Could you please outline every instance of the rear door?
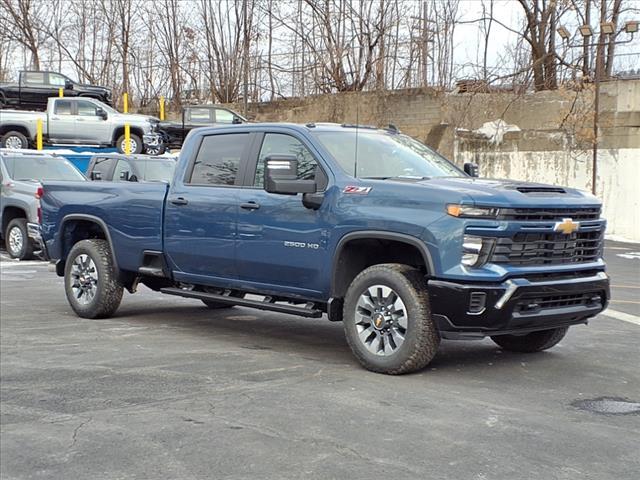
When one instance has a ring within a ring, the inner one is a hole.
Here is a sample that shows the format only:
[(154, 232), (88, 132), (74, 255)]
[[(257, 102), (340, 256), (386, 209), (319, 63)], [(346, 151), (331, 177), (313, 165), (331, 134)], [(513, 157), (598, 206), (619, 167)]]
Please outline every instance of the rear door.
[(22, 104), (34, 106), (46, 107), (48, 98), (54, 96), (51, 88), (46, 81), (46, 72), (31, 72), (27, 71), (21, 73), (20, 80), (20, 99)]
[(227, 280), (236, 278), (235, 257), (235, 243), (237, 232), (238, 197), (243, 169), (246, 165), (248, 151), (253, 135), (249, 133), (219, 133), (203, 137), (196, 153), (191, 160), (183, 179), (174, 179), (166, 205), (165, 218), (165, 249), (176, 279), (183, 282), (226, 286)]
[(304, 207), (301, 194), (295, 195), (270, 194), (264, 190), (264, 161), (267, 156), (280, 154), (297, 156), (298, 162), (298, 177), (302, 179), (315, 179), (319, 185), (319, 192), (327, 189), (328, 179), (326, 171), (321, 165), (316, 154), (306, 140), (291, 133), (272, 132), (267, 131), (256, 139), (248, 168), (245, 188), (239, 191), (238, 234), (236, 253), (239, 280), (253, 283), (257, 288), (284, 287), (287, 292), (295, 291), (302, 295), (319, 295), (323, 287), (323, 274), (329, 229), (324, 208), (316, 210)]
[(76, 117), (74, 114), (74, 106), (72, 101), (63, 99), (56, 99), (53, 103), (53, 112), (48, 112), (49, 121), (48, 122), (48, 134), (51, 140), (57, 141), (62, 143), (71, 142), (76, 138)]

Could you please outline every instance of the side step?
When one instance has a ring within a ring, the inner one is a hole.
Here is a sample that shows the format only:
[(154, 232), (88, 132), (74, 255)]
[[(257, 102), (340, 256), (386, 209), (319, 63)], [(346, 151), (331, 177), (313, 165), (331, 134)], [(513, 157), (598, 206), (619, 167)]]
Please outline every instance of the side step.
[(208, 300), (226, 304), (244, 306), (262, 310), (266, 310), (295, 315), (313, 318), (317, 318), (321, 317), (323, 312), (317, 309), (306, 307), (301, 307), (292, 305), (280, 304), (267, 300), (264, 301), (245, 299), (210, 293), (176, 288), (168, 288), (160, 289), (161, 293), (189, 298), (204, 300)]

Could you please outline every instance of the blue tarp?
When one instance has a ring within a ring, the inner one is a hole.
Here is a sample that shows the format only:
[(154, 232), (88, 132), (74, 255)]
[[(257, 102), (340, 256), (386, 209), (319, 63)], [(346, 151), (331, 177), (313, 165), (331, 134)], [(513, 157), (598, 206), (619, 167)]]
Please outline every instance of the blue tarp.
[(117, 153), (117, 149), (113, 147), (85, 147), (81, 146), (77, 147), (63, 146), (58, 147), (54, 146), (47, 147), (43, 150), (54, 152), (58, 155), (64, 156), (66, 158), (79, 170), (86, 175), (91, 157), (98, 153)]

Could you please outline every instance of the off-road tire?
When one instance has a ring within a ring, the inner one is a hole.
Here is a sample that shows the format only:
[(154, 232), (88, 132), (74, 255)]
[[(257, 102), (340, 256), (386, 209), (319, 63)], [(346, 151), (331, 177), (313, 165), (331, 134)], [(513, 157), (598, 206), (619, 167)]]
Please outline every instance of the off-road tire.
[[(27, 222), (25, 218), (15, 218), (9, 222), (4, 236), (5, 244), (7, 252), (11, 258), (22, 260), (27, 260), (33, 258), (33, 252), (34, 248), (32, 240), (28, 237)], [(18, 250), (14, 250), (11, 245), (10, 241), (13, 229), (18, 229), (22, 237), (22, 247)]]
[(491, 339), (504, 350), (523, 353), (533, 353), (542, 351), (551, 348), (560, 342), (564, 337), (568, 331), (568, 327), (551, 329), (539, 331), (520, 336), (514, 335), (506, 335), (492, 336)]
[[(143, 144), (142, 140), (138, 135), (131, 133), (130, 135), (130, 139), (136, 141), (136, 146), (135, 150), (130, 152), (131, 155), (138, 154), (142, 153), (143, 148)], [(116, 147), (118, 152), (123, 154), (125, 153), (122, 147), (122, 144), (125, 140), (125, 135), (123, 134), (117, 138)]]
[[(403, 264), (380, 264), (364, 269), (351, 283), (344, 298), (343, 319), (346, 339), (353, 353), (363, 367), (374, 372), (396, 375), (417, 371), (425, 367), (436, 355), (440, 341), (439, 332), (432, 319), (426, 281), (419, 270)], [(408, 319), (404, 342), (391, 355), (385, 356), (376, 355), (366, 348), (358, 336), (355, 316), (357, 303), (361, 295), (371, 286), (378, 284), (387, 286), (396, 292), (405, 305)]]
[[(89, 239), (80, 241), (73, 246), (66, 259), (64, 280), (66, 296), (71, 307), (78, 316), (91, 319), (111, 317), (117, 310), (121, 302), (123, 294), (123, 286), (118, 282), (111, 250), (107, 241), (102, 239)], [(91, 302), (85, 305), (78, 302), (73, 293), (71, 286), (71, 271), (75, 258), (83, 254), (88, 255), (96, 266), (98, 277), (95, 296)]]
[(12, 148), (7, 146), (7, 142), (11, 137), (15, 137), (21, 140), (21, 144), (20, 149), (25, 149), (29, 148), (29, 141), (27, 137), (22, 133), (18, 131), (9, 131), (0, 138), (0, 147), (5, 148)]

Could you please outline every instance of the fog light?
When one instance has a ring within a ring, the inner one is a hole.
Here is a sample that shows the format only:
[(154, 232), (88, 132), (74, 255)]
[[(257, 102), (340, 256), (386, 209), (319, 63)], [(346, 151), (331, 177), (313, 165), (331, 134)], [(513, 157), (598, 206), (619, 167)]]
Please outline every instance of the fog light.
[(470, 295), (469, 305), (468, 308), (468, 312), (474, 314), (482, 313), (485, 309), (486, 301), (486, 293), (482, 292), (472, 292)]

